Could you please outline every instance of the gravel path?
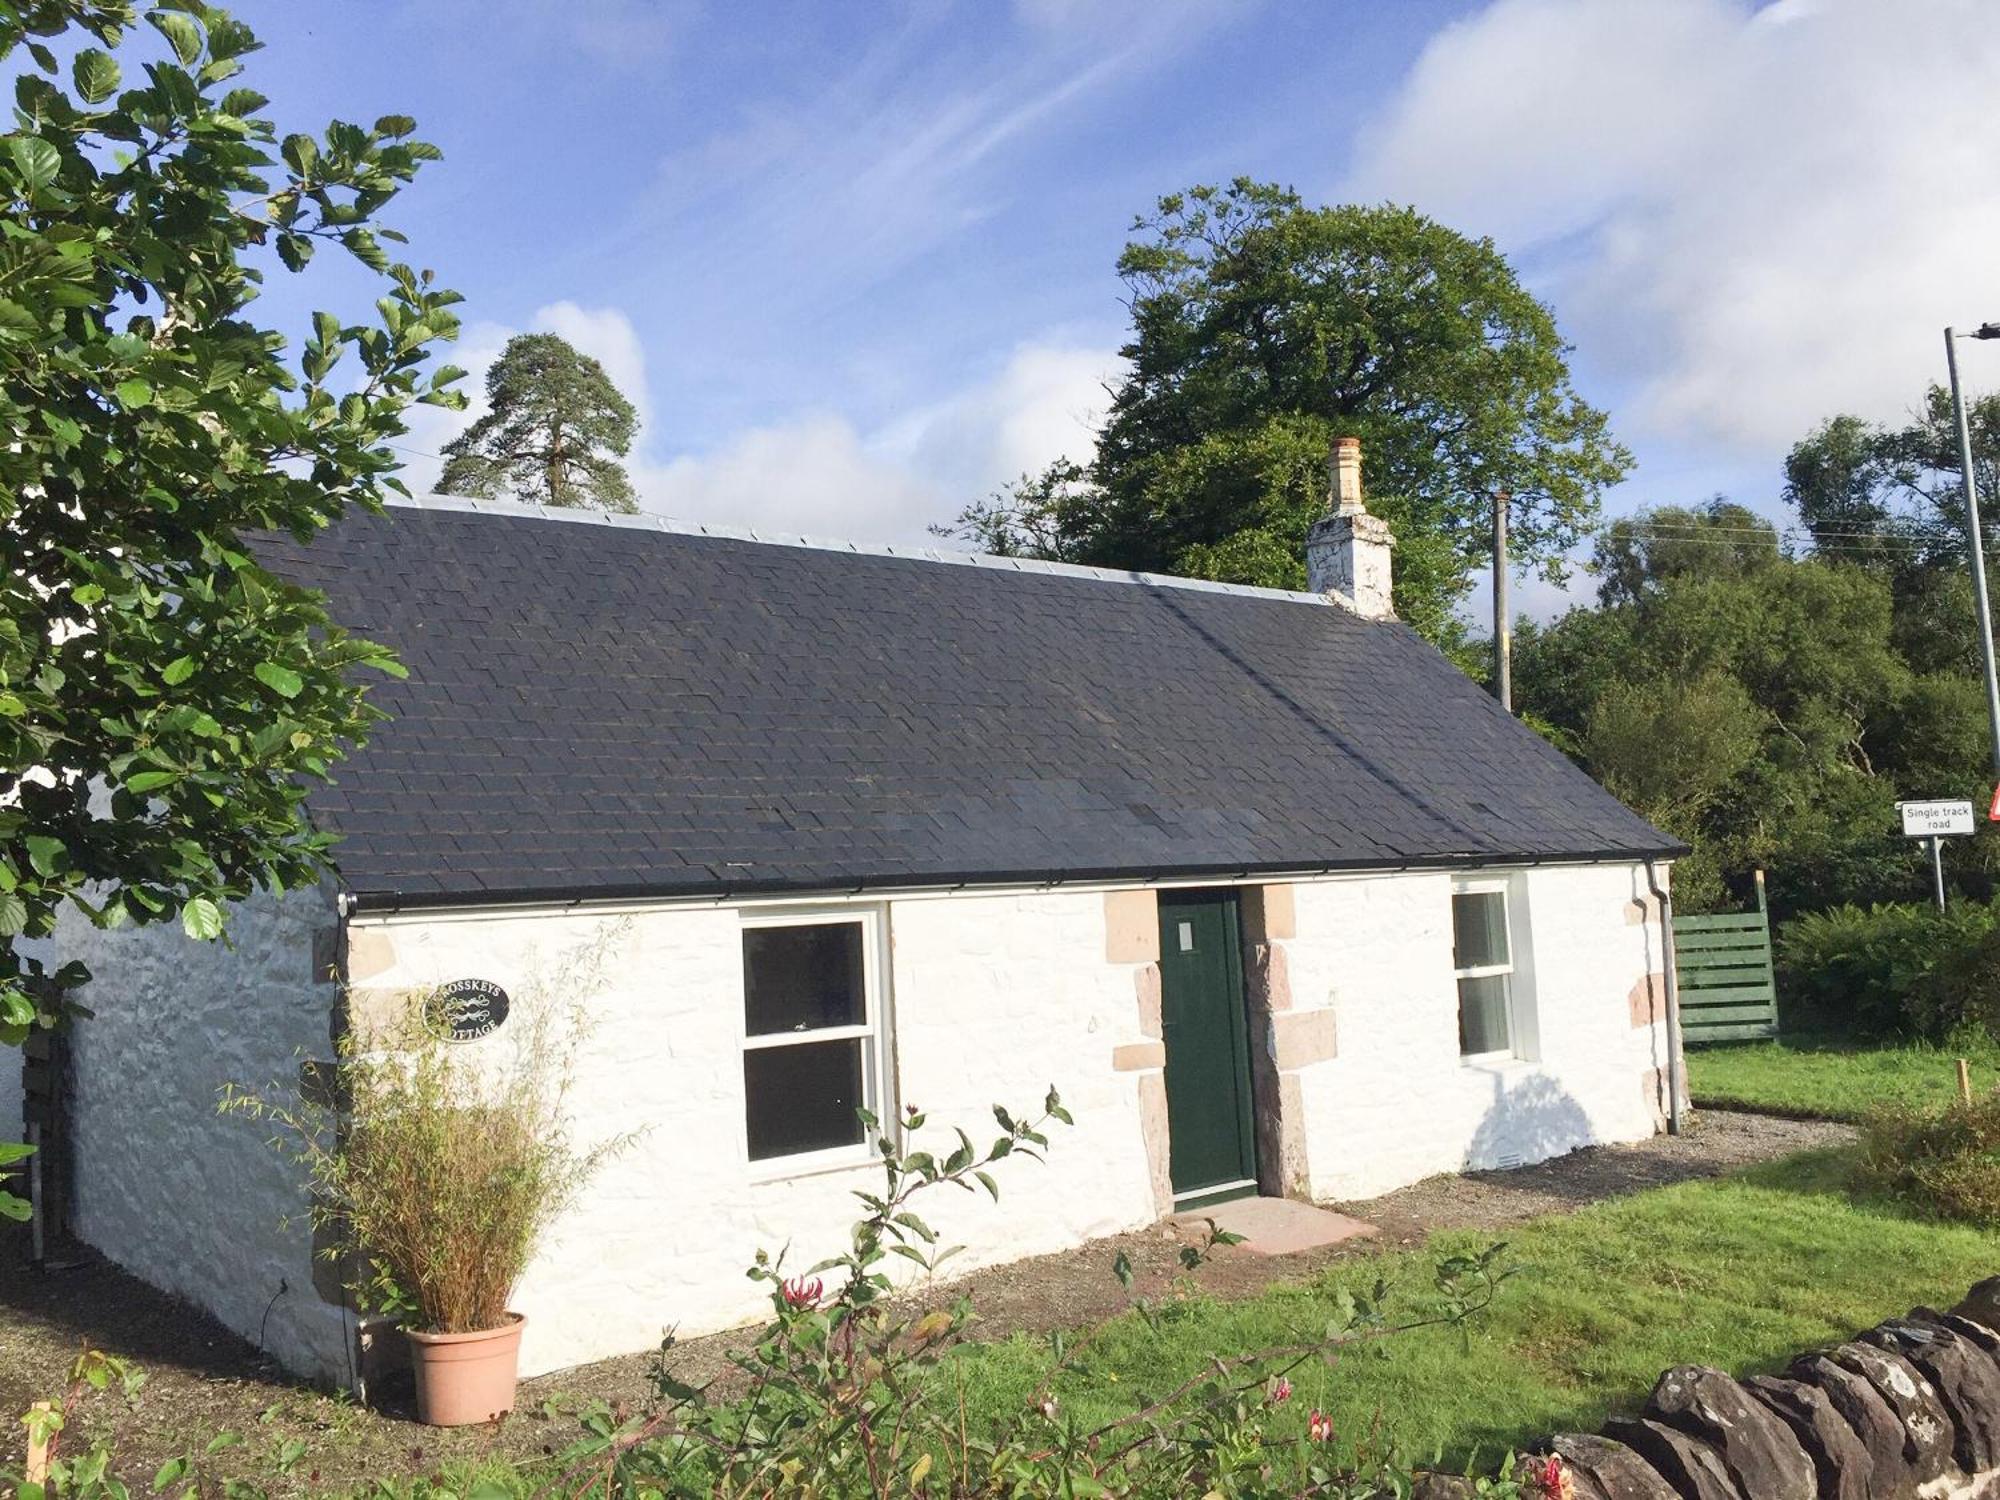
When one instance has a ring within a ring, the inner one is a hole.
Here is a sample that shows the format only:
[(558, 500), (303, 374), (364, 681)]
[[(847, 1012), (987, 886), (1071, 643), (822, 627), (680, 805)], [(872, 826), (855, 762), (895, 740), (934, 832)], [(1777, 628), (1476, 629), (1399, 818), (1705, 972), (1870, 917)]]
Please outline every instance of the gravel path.
[(1663, 1135), (1636, 1144), (1584, 1149), (1530, 1167), (1434, 1177), (1376, 1199), (1337, 1205), (1341, 1210), (1380, 1226), (1385, 1242), (1410, 1243), (1437, 1229), (1499, 1229), (1622, 1194), (1715, 1175), (1796, 1152), (1851, 1143), (1857, 1136), (1852, 1125), (1713, 1109), (1699, 1112), (1689, 1132), (1679, 1137)]
[[(122, 1469), (144, 1476), (195, 1437), (232, 1429), (250, 1438), (249, 1455), (267, 1454), (291, 1438), (306, 1442), (309, 1454), (292, 1475), (301, 1491), (347, 1488), (371, 1475), (421, 1473), (444, 1461), (494, 1454), (530, 1460), (568, 1442), (577, 1432), (572, 1420), (540, 1411), (550, 1398), (644, 1399), (647, 1356), (626, 1356), (526, 1382), (517, 1415), (499, 1428), (440, 1432), (411, 1425), (404, 1402), (378, 1413), (289, 1384), (250, 1346), (196, 1311), (95, 1260), (49, 1274), (21, 1268), (18, 1250), (0, 1236), (0, 1470), (18, 1465), (21, 1429), (11, 1415), (56, 1392), (62, 1373), (84, 1343), (128, 1355), (151, 1377), (136, 1407), (94, 1397), (86, 1406), (86, 1426), (114, 1430)], [(1221, 1297), (1251, 1296), (1272, 1282), (1308, 1275), (1333, 1259), (1414, 1245), (1437, 1229), (1500, 1228), (1622, 1194), (1722, 1173), (1803, 1150), (1852, 1141), (1851, 1126), (1706, 1110), (1684, 1137), (1589, 1149), (1528, 1168), (1436, 1177), (1380, 1198), (1337, 1206), (1382, 1228), (1380, 1237), (1298, 1255), (1268, 1258), (1239, 1249), (1220, 1251), (1196, 1278), (1204, 1290)], [(1177, 1275), (1182, 1234), (1163, 1225), (979, 1273), (925, 1295), (940, 1303), (970, 1294), (980, 1310), (980, 1336), (1068, 1327), (1101, 1319), (1129, 1304), (1109, 1269), (1121, 1250), (1134, 1266), (1139, 1294), (1154, 1295)], [(696, 1380), (725, 1369), (734, 1334), (690, 1341), (675, 1350), (675, 1371)]]

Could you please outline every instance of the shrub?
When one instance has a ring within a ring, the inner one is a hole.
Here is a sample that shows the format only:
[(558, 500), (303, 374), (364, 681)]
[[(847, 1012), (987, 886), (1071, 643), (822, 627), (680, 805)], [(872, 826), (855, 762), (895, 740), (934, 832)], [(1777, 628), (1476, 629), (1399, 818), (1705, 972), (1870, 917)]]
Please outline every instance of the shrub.
[(2000, 950), (1987, 946), (2000, 928), (2000, 906), (1962, 902), (1941, 913), (1930, 905), (1892, 904), (1835, 907), (1788, 921), (1778, 930), (1775, 953), (1787, 1027), (1798, 1030), (1843, 1032), (1870, 1037), (1905, 1036), (1940, 1040), (1966, 1022), (1989, 1022), (1994, 1014), (1992, 978), (2000, 975)]
[(516, 1025), (473, 1053), (444, 1039), (425, 991), (372, 1002), (364, 1015), (350, 1002), (330, 1081), (300, 1094), (225, 1088), (221, 1109), (275, 1125), (275, 1144), (295, 1158), (311, 1188), (313, 1225), (326, 1233), (326, 1256), (347, 1269), (349, 1290), (365, 1311), (384, 1313), (419, 1331), (453, 1333), (497, 1328), (540, 1236), (622, 1139), (582, 1148), (569, 1136), (565, 1106), (574, 1052), (586, 1029), (577, 995), (593, 988), (608, 935), (562, 964), (569, 1006), (557, 1004), (544, 983), (535, 983), (515, 1002)]
[(1860, 1172), (1869, 1186), (1924, 1214), (1990, 1227), (2000, 1225), (2000, 1094), (1977, 1096), (1969, 1105), (1958, 1101), (1941, 1111), (1891, 1110), (1872, 1116), (1863, 1131)]

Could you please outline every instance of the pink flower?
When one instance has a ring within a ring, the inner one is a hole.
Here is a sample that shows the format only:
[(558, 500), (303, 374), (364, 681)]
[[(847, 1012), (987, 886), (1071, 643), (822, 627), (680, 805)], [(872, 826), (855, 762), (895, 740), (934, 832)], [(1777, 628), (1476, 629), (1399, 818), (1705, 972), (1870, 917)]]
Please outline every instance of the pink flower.
[(1335, 1435), (1332, 1420), (1316, 1407), (1310, 1412), (1307, 1432), (1311, 1441), (1321, 1443), (1331, 1442)]
[(1293, 1393), (1293, 1388), (1291, 1383), (1288, 1379), (1281, 1376), (1274, 1383), (1269, 1394), (1269, 1399), (1272, 1404), (1281, 1404), (1290, 1399)]
[(809, 1309), (818, 1306), (823, 1294), (823, 1282), (817, 1277), (809, 1279), (801, 1277), (784, 1281), (781, 1286), (781, 1294), (787, 1305), (796, 1309)]
[(1560, 1456), (1552, 1454), (1542, 1461), (1533, 1474), (1533, 1482), (1545, 1500), (1571, 1500), (1575, 1493), (1573, 1479), (1567, 1471)]

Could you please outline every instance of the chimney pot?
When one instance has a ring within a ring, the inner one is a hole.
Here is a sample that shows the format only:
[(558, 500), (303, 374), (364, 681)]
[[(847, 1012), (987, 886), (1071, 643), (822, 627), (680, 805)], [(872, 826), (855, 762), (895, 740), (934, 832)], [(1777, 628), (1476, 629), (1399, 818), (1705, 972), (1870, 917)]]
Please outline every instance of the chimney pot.
[(1391, 599), (1393, 538), (1385, 521), (1367, 512), (1362, 491), (1360, 440), (1352, 436), (1335, 438), (1329, 456), (1329, 513), (1314, 522), (1307, 535), (1306, 558), (1309, 588), (1335, 600), (1367, 619), (1393, 619)]

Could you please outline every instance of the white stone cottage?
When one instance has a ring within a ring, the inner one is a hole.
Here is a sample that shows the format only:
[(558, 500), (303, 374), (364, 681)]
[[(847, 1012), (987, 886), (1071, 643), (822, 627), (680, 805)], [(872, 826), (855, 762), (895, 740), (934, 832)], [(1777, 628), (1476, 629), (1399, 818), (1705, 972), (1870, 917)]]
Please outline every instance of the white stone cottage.
[(518, 995), (534, 973), (609, 928), (612, 942), (574, 1097), (583, 1138), (639, 1131), (557, 1229), (519, 1291), (528, 1374), (745, 1322), (762, 1304), (742, 1270), (756, 1248), (790, 1244), (807, 1262), (841, 1241), (856, 1189), (876, 1180), (853, 1111), (921, 1104), (937, 1128), (991, 1135), (991, 1104), (1032, 1105), (1053, 1082), (1075, 1116), (1044, 1164), (1002, 1163), (1000, 1205), (955, 1194), (940, 1215), (967, 1268), (1059, 1249), (1236, 1194), (1348, 1200), (1460, 1167), (1519, 1163), (1659, 1129), (1675, 1079), (1660, 904), (1675, 843), (1620, 805), (1387, 612), (1388, 537), (1361, 506), (1356, 449), (1335, 465), (1340, 503), (1313, 535), (1310, 594), (1011, 560), (842, 545), (485, 502), (430, 500), (346, 520), (309, 543), (260, 541), (267, 567), (325, 590), (336, 619), (400, 651), (411, 677), (375, 690), (390, 717), (310, 808), (340, 838), (338, 882), (237, 909), (228, 948), (163, 930), (61, 935), (96, 971), (71, 1051), (75, 1233), (143, 1278), (202, 1305), (298, 1371), (345, 1382), (354, 1370), (354, 1322), (309, 1254), (300, 1187), (254, 1127), (215, 1115), (218, 1086), (290, 1076), (329, 1049), (342, 978), (357, 993), (451, 985)]

